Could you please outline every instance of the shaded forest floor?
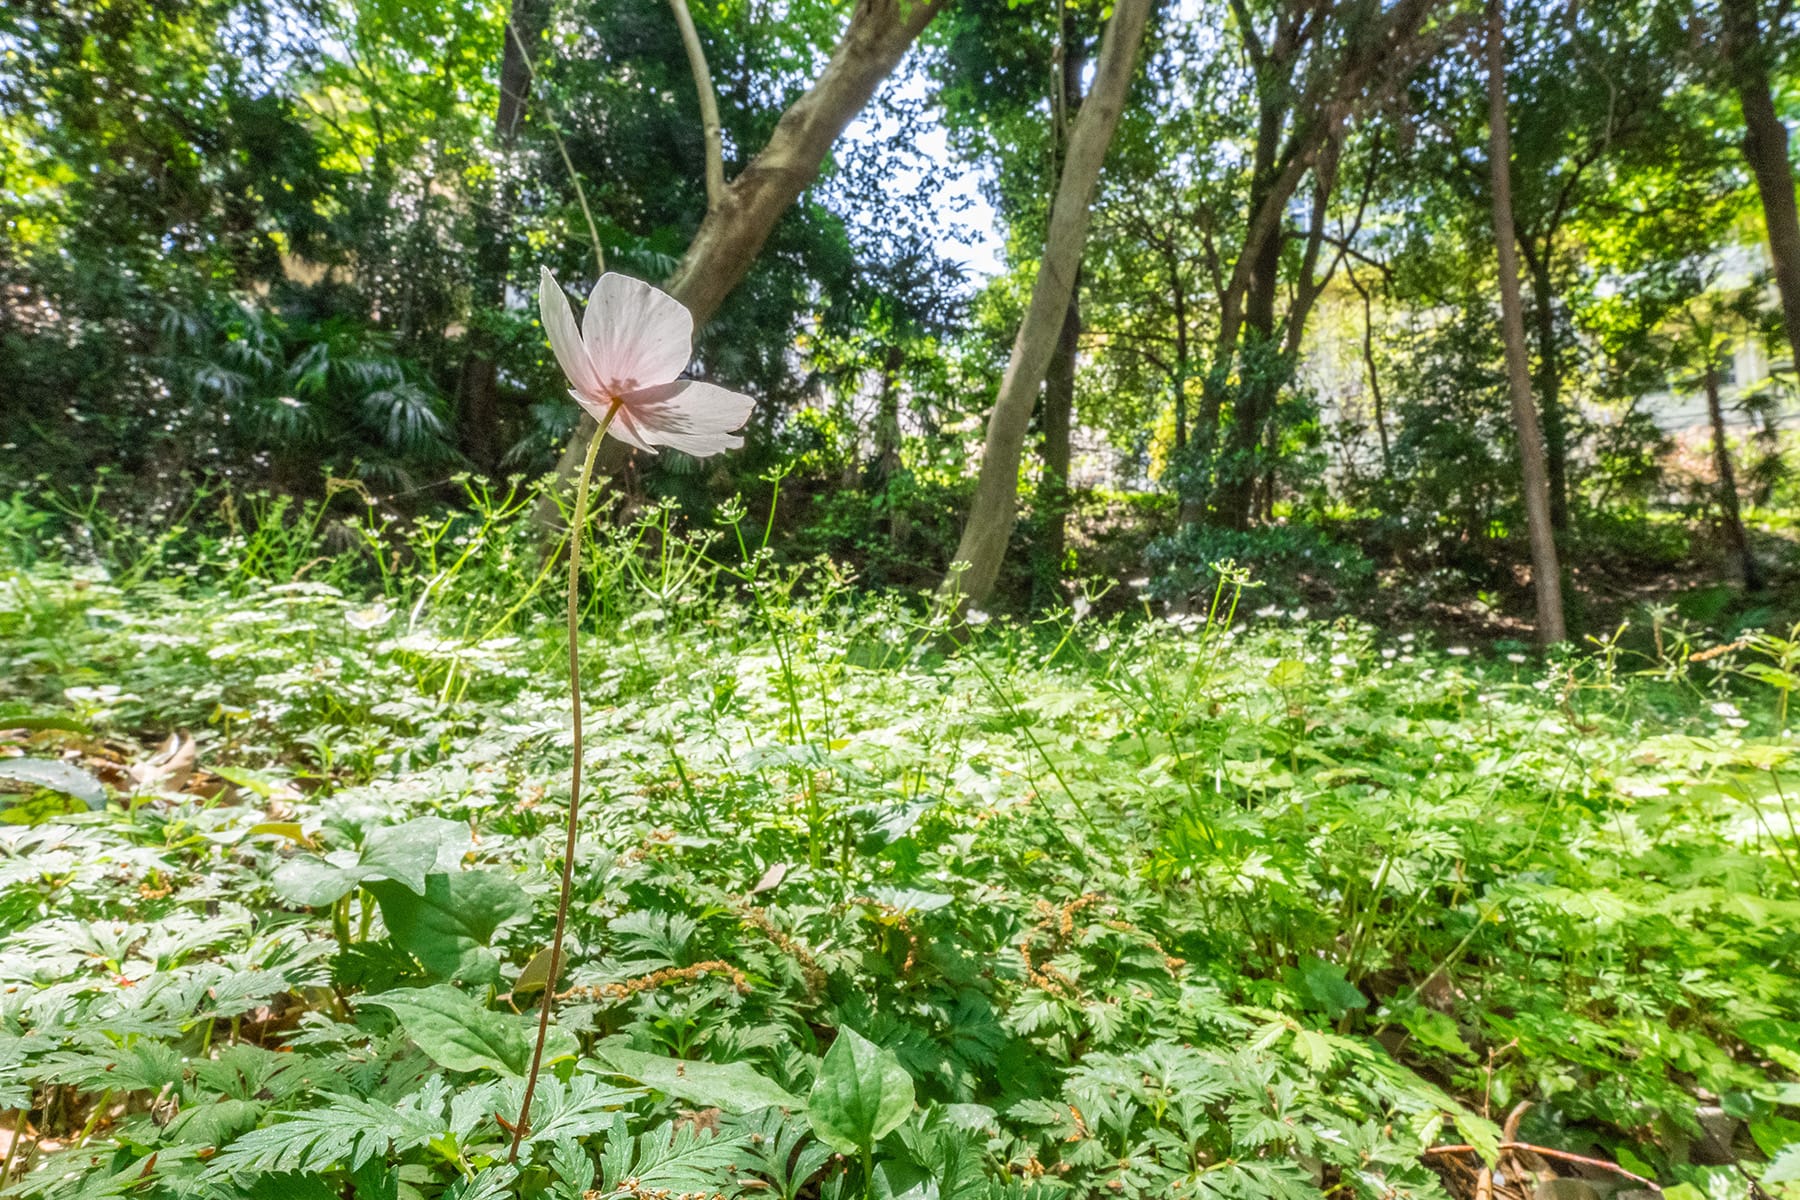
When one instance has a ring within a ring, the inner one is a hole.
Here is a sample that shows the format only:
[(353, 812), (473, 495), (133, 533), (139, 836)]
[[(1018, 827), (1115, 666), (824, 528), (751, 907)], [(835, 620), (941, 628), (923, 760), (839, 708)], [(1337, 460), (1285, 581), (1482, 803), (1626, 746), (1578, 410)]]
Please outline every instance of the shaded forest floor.
[[(832, 571), (715, 561), (664, 527), (607, 534), (584, 584), (590, 792), (582, 823), (570, 962), (552, 1030), (553, 1075), (518, 1168), (504, 1154), (542, 979), (570, 753), (557, 594), (514, 524), (416, 534), (413, 570), (357, 584), (347, 563), (255, 531), (188, 560), (107, 571), (16, 559), (0, 574), (0, 729), (0, 1094), (19, 1193), (270, 1196), (642, 1194), (1275, 1197), (1475, 1194), (1483, 1157), (1499, 1160), (1499, 1193), (1569, 1200), (1660, 1186), (1680, 1200), (1784, 1193), (1800, 1174), (1800, 856), (1783, 701), (1796, 648), (1771, 638), (1706, 657), (1707, 642), (1546, 662), (1280, 610), (1228, 629), (1204, 619), (987, 621), (956, 655), (901, 602), (859, 597)], [(832, 1048), (854, 1032), (905, 1075), (913, 1099), (860, 1159), (831, 1142)]]

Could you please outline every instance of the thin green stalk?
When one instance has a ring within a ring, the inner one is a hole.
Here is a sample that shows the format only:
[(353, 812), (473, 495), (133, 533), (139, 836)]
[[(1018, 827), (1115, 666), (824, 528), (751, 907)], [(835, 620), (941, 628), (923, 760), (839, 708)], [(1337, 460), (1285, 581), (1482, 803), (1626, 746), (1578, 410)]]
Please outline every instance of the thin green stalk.
[(533, 1055), (507, 1162), (516, 1162), (528, 1122), (562, 963), (562, 951), (571, 897), (583, 762), (579, 643), (579, 597), (581, 542), (586, 520), (591, 481), (598, 449), (621, 402), (615, 400), (589, 441), (578, 486), (574, 520), (569, 533), (569, 584), (567, 614), (573, 753), (569, 801), (558, 904), (551, 950), (549, 978), (545, 985)]

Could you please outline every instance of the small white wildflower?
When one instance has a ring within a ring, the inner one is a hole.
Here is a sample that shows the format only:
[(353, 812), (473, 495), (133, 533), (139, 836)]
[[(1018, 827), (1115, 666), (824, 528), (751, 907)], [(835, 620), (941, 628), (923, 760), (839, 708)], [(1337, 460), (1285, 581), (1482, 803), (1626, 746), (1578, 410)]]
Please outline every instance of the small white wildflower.
[(356, 630), (367, 632), (385, 626), (392, 618), (395, 612), (384, 602), (379, 602), (371, 606), (345, 611), (345, 622)]
[(1724, 718), (1735, 718), (1741, 716), (1740, 711), (1735, 705), (1728, 701), (1719, 701), (1711, 705), (1711, 711), (1714, 715)]
[(1514, 664), (1523, 664), (1527, 662), (1527, 656), (1516, 652), (1507, 654), (1507, 661)]
[(1467, 657), (1470, 653), (1469, 648), (1460, 646), (1452, 646), (1447, 649), (1447, 654), (1454, 657)]
[(989, 622), (990, 618), (986, 612), (978, 609), (970, 609), (966, 615), (966, 621), (968, 625), (979, 627)]

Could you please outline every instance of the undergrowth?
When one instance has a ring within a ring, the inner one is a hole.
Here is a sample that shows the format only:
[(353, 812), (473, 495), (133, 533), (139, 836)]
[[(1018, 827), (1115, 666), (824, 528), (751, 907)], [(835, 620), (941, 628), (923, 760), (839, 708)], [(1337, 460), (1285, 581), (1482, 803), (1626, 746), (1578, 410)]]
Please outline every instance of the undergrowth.
[[(831, 564), (777, 565), (733, 506), (710, 536), (678, 531), (662, 508), (601, 536), (584, 582), (588, 772), (568, 954), (546, 1072), (517, 1167), (505, 1163), (547, 962), (571, 736), (561, 675), (560, 579), (528, 527), (529, 495), (476, 492), (473, 514), (408, 522), (251, 501), (215, 501), (150, 535), (15, 503), (0, 519), (0, 777), (22, 782), (0, 813), (0, 1110), (11, 1195), (54, 1197), (1110, 1196), (1255, 1198), (1442, 1196), (1455, 1155), (1495, 1157), (1510, 1116), (1514, 1140), (1614, 1163), (1685, 1198), (1800, 1194), (1800, 848), (1793, 831), (1800, 790), (1785, 704), (1800, 652), (1762, 635), (1713, 651), (1659, 627), (1657, 655), (1486, 660), (1345, 623), (1226, 618), (1242, 578), (1228, 573), (1211, 615), (1098, 622), (1066, 610), (1027, 627), (986, 621), (957, 647), (902, 598), (865, 596)], [(1601, 1170), (1595, 1190), (1643, 1185)]]

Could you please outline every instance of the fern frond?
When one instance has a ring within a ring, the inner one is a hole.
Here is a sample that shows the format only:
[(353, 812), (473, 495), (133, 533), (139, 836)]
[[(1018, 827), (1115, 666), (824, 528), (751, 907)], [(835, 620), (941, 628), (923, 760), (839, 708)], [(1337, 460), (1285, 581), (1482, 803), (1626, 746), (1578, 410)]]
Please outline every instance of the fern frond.
[(223, 1149), (209, 1167), (206, 1176), (212, 1179), (246, 1173), (294, 1171), (317, 1172), (340, 1166), (353, 1170), (380, 1156), (398, 1154), (423, 1145), (449, 1131), (441, 1115), (406, 1105), (390, 1106), (350, 1097), (340, 1097), (327, 1106), (302, 1112), (285, 1121), (248, 1132)]

